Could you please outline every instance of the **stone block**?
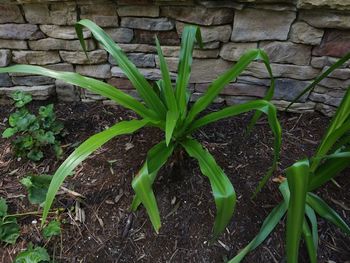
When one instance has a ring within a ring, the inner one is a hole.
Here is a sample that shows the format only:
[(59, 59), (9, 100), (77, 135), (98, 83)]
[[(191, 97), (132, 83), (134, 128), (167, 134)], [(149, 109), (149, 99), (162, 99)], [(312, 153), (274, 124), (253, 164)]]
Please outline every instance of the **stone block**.
[(297, 3), (298, 8), (305, 8), (311, 9), (320, 8), (331, 9), (346, 10), (350, 10), (350, 5), (348, 1), (340, 0), (298, 0)]
[(0, 23), (23, 23), (25, 22), (20, 11), (19, 6), (10, 4), (0, 4)]
[(117, 43), (128, 43), (132, 41), (134, 34), (132, 29), (124, 28), (110, 28), (105, 30), (105, 32)]
[(222, 47), (220, 53), (220, 57), (221, 57), (226, 60), (233, 61), (237, 61), (243, 54), (244, 53), (250, 49), (257, 48), (257, 43), (236, 43), (228, 42), (230, 43), (225, 43)]
[(25, 92), (31, 94), (34, 100), (46, 100), (48, 99), (55, 94), (55, 86), (53, 85), (44, 85), (42, 86), (22, 86), (6, 87), (4, 88), (0, 87), (0, 95), (4, 95), (9, 96), (14, 92), (16, 91), (20, 91)]
[[(340, 59), (338, 58), (331, 57), (325, 56), (321, 56), (323, 57), (312, 57), (311, 61), (311, 65), (316, 68), (323, 68), (326, 66), (330, 66), (337, 62)], [(350, 67), (350, 61), (346, 61), (342, 66), (339, 67), (341, 68)]]
[(95, 78), (106, 79), (111, 77), (111, 68), (109, 64), (102, 64), (100, 65), (80, 65), (76, 66), (76, 72), (82, 74), (82, 75)]
[[(46, 50), (44, 51), (51, 50), (71, 50), (69, 51), (83, 50), (79, 41), (80, 40), (67, 40), (51, 38), (44, 38), (46, 39), (34, 40), (28, 42), (30, 49), (35, 50)], [(95, 44), (93, 40), (90, 39), (85, 41), (87, 50), (91, 50), (95, 49)]]
[[(169, 71), (173, 72), (177, 72), (178, 68), (179, 58), (175, 57), (165, 57), (165, 60), (167, 64)], [(156, 67), (159, 68), (160, 68), (160, 64), (158, 56), (156, 58)]]
[(232, 24), (233, 20), (233, 10), (227, 8), (217, 9), (209, 9), (204, 7), (198, 6), (191, 7), (177, 6), (168, 6), (164, 7), (161, 7), (161, 16), (170, 17), (179, 21), (180, 21), (202, 25), (213, 25)]
[(346, 29), (350, 29), (350, 15), (349, 13), (339, 12), (327, 10), (300, 10), (299, 15), (299, 19), (306, 22), (307, 23), (312, 26), (319, 28), (325, 28)]
[(168, 19), (169, 18), (142, 18), (128, 17), (125, 17), (121, 18), (121, 26), (124, 27), (130, 28), (147, 30), (156, 31), (165, 31), (172, 30), (174, 27), (174, 23), (173, 21)]
[[(68, 40), (74, 39), (78, 39), (77, 35), (76, 34), (75, 28), (71, 26), (67, 26), (49, 25), (40, 25), (40, 28), (43, 33), (49, 37), (53, 38), (64, 39), (70, 39)], [(84, 28), (83, 33), (84, 38), (88, 38), (91, 37), (91, 32), (85, 29)]]
[(0, 67), (4, 67), (10, 64), (11, 60), (11, 51), (9, 50), (0, 50)]
[(75, 3), (64, 3), (53, 3), (49, 5), (47, 4), (36, 4), (32, 3), (23, 5), (24, 12), (26, 20), (31, 24), (44, 24), (67, 25), (73, 25), (77, 22), (76, 9)]
[(46, 52), (48, 51), (14, 51), (12, 52), (13, 56), (13, 59), (12, 57), (13, 62), (20, 64), (28, 64), (41, 65), (54, 64), (60, 62), (61, 60), (59, 56), (58, 52), (52, 51)]
[(103, 63), (107, 61), (107, 52), (104, 50), (94, 50), (96, 51), (87, 52), (88, 56), (87, 58), (85, 52), (75, 51), (59, 51), (59, 53), (63, 61), (73, 64), (96, 64)]
[(227, 106), (237, 105), (249, 102), (250, 101), (257, 99), (253, 97), (243, 96), (228, 96), (226, 97), (225, 98), (225, 102)]
[[(129, 59), (134, 63), (136, 67), (140, 67), (144, 68), (155, 67), (155, 55), (153, 54), (135, 53), (129, 53), (128, 56)], [(115, 65), (117, 65), (116, 61), (114, 59), (110, 54), (108, 60), (110, 64)]]
[(117, 12), (117, 8), (115, 4), (101, 3), (103, 4), (94, 4), (80, 5), (80, 15), (81, 19), (89, 19), (93, 21), (98, 25), (102, 27), (112, 27), (119, 26), (119, 22)]
[[(214, 41), (227, 42), (229, 41), (232, 30), (231, 26), (229, 25), (223, 25), (219, 26), (201, 27), (200, 26), (202, 37), (203, 44), (204, 43), (212, 42)], [(180, 37), (182, 34), (182, 32), (186, 24), (185, 24), (181, 22), (176, 22), (176, 29)]]
[(0, 48), (13, 49), (28, 49), (26, 41), (20, 40), (14, 40), (0, 39)]
[[(218, 49), (214, 49), (210, 50), (209, 48), (208, 50), (202, 49), (194, 49), (193, 52), (193, 58), (217, 58), (219, 54), (219, 50)], [(180, 53), (180, 46), (162, 46), (162, 51), (164, 56), (167, 57), (179, 57)]]
[[(276, 79), (275, 82), (275, 91), (273, 99), (277, 100), (292, 101), (312, 82), (308, 81), (303, 81), (291, 79)], [(308, 97), (309, 93), (307, 93), (301, 97), (298, 101), (301, 102), (305, 102)]]
[[(331, 73), (327, 76), (330, 78), (334, 78), (344, 80), (350, 80), (350, 68), (339, 68), (337, 69), (336, 69)], [(323, 72), (329, 69), (329, 66), (325, 66), (323, 70)]]
[[(180, 42), (178, 34), (174, 31), (160, 31), (156, 34), (159, 40), (161, 45), (178, 45)], [(144, 30), (134, 30), (135, 36), (134, 42), (142, 44), (150, 44), (154, 45), (155, 43), (155, 32), (148, 31)]]
[(153, 5), (145, 6), (133, 5), (129, 5), (127, 6), (122, 6), (118, 7), (118, 15), (121, 17), (129, 16), (130, 17), (158, 17), (159, 15), (159, 6)]
[[(287, 110), (290, 112), (302, 113), (309, 112), (313, 112), (315, 109), (316, 104), (315, 102), (307, 101), (309, 102), (299, 103), (295, 103)], [(279, 110), (284, 111), (290, 103), (290, 101), (278, 100), (271, 100), (271, 104), (272, 102), (276, 107)]]
[(311, 46), (301, 44), (297, 44), (289, 42), (283, 42), (276, 41), (272, 42), (265, 42), (261, 43), (259, 47), (266, 51), (268, 55), (271, 62), (284, 63), (299, 65), (309, 65), (311, 58)]
[(321, 42), (324, 32), (322, 29), (318, 29), (311, 26), (304, 22), (297, 22), (292, 25), (290, 35), (290, 39), (292, 42), (305, 44), (314, 45), (319, 45)]
[(336, 30), (326, 30), (325, 34), (321, 43), (321, 45), (314, 48), (312, 54), (316, 56), (326, 56), (341, 57), (348, 53), (350, 49), (350, 31)]
[(19, 86), (39, 86), (43, 85), (54, 84), (55, 80), (52, 78), (44, 76), (40, 76), (34, 75), (36, 76), (13, 76), (12, 79), (13, 84)]
[(236, 11), (235, 15), (231, 40), (235, 42), (251, 41), (272, 40), (286, 40), (292, 23), (296, 17), (296, 13), (288, 11), (279, 11), (263, 10), (247, 8), (240, 11)]
[(113, 77), (107, 80), (107, 82), (111, 85), (119, 89), (125, 90), (134, 89), (134, 88), (132, 84), (128, 79), (124, 78)]
[(1, 25), (0, 26), (0, 38), (3, 39), (10, 39), (23, 40), (30, 39), (30, 40), (43, 38), (44, 34), (39, 30), (38, 26), (30, 24), (3, 24)]
[(155, 46), (146, 44), (119, 44), (119, 45), (124, 52), (129, 53), (135, 52), (138, 53), (156, 53), (156, 49)]
[(192, 65), (192, 69), (191, 74), (190, 83), (202, 83), (211, 82), (215, 80), (218, 76), (222, 74), (227, 70), (232, 67), (232, 63), (221, 59), (194, 59)]
[(10, 74), (5, 73), (1, 73), (0, 76), (0, 87), (8, 87), (13, 85), (13, 84), (9, 75)]
[[(151, 68), (142, 68), (138, 69), (140, 72), (146, 79), (151, 80), (158, 80), (162, 78), (161, 72), (159, 69)], [(123, 78), (127, 78), (121, 68), (114, 66), (116, 67), (112, 67), (111, 72), (112, 76), (114, 77)], [(171, 79), (176, 79), (177, 75), (178, 74), (171, 73), (170, 75)]]
[[(253, 85), (244, 83), (234, 82), (236, 83), (231, 83), (226, 86), (225, 87), (220, 93), (221, 95), (236, 96), (250, 96), (260, 98), (264, 97), (267, 90), (267, 86), (263, 86)], [(202, 93), (206, 92), (208, 87), (211, 83), (199, 83), (195, 85), (195, 90)]]

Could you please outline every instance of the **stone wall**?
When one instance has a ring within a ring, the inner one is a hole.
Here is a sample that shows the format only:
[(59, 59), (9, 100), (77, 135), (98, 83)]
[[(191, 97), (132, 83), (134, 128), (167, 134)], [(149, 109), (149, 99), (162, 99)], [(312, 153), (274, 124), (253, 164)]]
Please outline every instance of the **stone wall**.
[[(113, 60), (96, 42), (87, 30), (84, 34), (88, 44), (90, 61), (86, 59), (75, 34), (73, 23), (83, 18), (89, 18), (105, 29), (108, 34), (117, 42), (150, 82), (160, 78), (159, 63), (154, 45), (154, 35), (158, 36), (174, 79), (176, 78), (180, 38), (185, 23), (199, 24), (202, 30), (204, 49), (195, 49), (190, 89), (194, 92), (191, 99), (195, 100), (219, 74), (230, 68), (245, 50), (258, 47), (266, 50), (272, 63), (273, 74), (276, 78), (276, 93), (274, 99), (276, 105), (283, 107), (290, 101), (319, 74), (350, 50), (350, 0), (262, 0), (216, 1), (185, 0), (179, 1), (124, 0), (112, 1), (45, 1), (13, 0), (0, 4), (0, 67), (18, 63), (40, 65), (57, 70), (72, 71), (103, 80), (131, 94), (136, 93), (120, 69)], [(53, 95), (64, 101), (88, 101), (105, 99), (97, 95), (51, 78), (21, 74), (0, 74), (0, 95), (5, 97), (14, 90), (24, 90), (32, 93), (35, 99), (46, 99)], [(294, 106), (294, 110), (305, 111), (318, 110), (326, 114), (331, 114), (339, 103), (346, 89), (350, 84), (350, 62), (318, 85), (312, 93), (305, 96)], [(263, 97), (269, 85), (269, 78), (262, 62), (253, 62), (237, 80), (226, 87), (217, 101), (225, 102), (229, 105)]]

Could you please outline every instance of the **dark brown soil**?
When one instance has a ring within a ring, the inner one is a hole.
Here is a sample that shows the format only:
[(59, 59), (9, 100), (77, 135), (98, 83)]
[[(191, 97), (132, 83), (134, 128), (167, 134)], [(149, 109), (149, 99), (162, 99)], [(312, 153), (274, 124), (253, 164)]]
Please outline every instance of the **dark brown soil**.
[[(265, 119), (260, 121), (251, 135), (247, 138), (243, 135), (251, 115), (244, 115), (212, 124), (197, 132), (195, 136), (206, 146), (232, 181), (237, 193), (238, 200), (235, 214), (225, 233), (219, 237), (219, 241), (209, 243), (215, 212), (215, 208), (208, 180), (202, 176), (195, 160), (185, 157), (181, 171), (173, 171), (168, 165), (160, 172), (154, 187), (162, 219), (162, 227), (158, 236), (153, 230), (144, 208), (140, 207), (136, 213), (130, 213), (129, 208), (133, 195), (131, 181), (143, 162), (148, 149), (162, 138), (162, 133), (150, 127), (129, 136), (123, 136), (113, 139), (79, 166), (74, 175), (65, 181), (64, 186), (85, 196), (81, 203), (86, 215), (84, 224), (74, 219), (75, 198), (71, 195), (64, 193), (57, 196), (54, 207), (65, 209), (59, 216), (63, 222), (62, 236), (54, 238), (47, 243), (40, 234), (40, 215), (19, 218), (21, 229), (21, 236), (15, 246), (0, 246), (0, 262), (11, 262), (19, 251), (27, 246), (29, 242), (47, 247), (57, 262), (224, 262), (232, 257), (256, 235), (265, 217), (281, 199), (278, 189), (278, 184), (270, 181), (255, 200), (251, 200), (252, 193), (272, 161), (272, 135)], [(85, 104), (56, 104), (57, 114), (64, 123), (69, 133), (63, 141), (66, 158), (75, 146), (93, 134), (123, 119), (135, 118), (134, 114), (114, 106), (106, 106), (99, 103)], [(275, 173), (275, 177), (283, 174), (283, 170), (297, 160), (312, 155), (330, 119), (316, 113), (308, 114), (294, 114), (278, 113), (283, 130), (283, 145), (279, 170)], [(31, 211), (37, 211), (37, 207), (29, 204), (19, 180), (29, 173), (46, 173), (53, 174), (62, 161), (54, 159), (52, 154), (42, 162), (36, 164), (25, 160), (19, 160), (12, 155), (10, 142), (0, 138), (0, 196), (7, 198), (12, 213), (21, 213)], [(350, 238), (320, 218), (319, 223), (320, 242), (318, 254), (320, 262), (345, 262), (350, 259)], [(350, 178), (348, 170), (336, 179), (340, 188), (331, 182), (320, 190), (319, 194), (342, 215), (346, 222), (350, 223)], [(284, 243), (284, 221), (261, 246), (247, 256), (244, 262), (285, 262)], [(11, 111), (11, 107), (0, 106), (0, 133), (5, 127), (5, 119)], [(300, 262), (308, 262), (306, 251), (302, 248)], [(38, 224), (33, 224), (33, 220), (37, 220)]]

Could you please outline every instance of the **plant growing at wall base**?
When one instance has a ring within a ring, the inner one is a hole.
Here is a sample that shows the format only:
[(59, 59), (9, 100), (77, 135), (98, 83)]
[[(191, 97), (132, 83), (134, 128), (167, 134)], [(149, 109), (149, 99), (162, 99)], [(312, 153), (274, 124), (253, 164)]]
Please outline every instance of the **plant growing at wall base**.
[[(94, 37), (113, 57), (135, 88), (142, 100), (141, 102), (106, 83), (71, 72), (58, 72), (35, 66), (20, 65), (4, 68), (0, 68), (0, 72), (23, 72), (49, 76), (85, 88), (108, 98), (127, 108), (132, 110), (140, 116), (141, 120), (122, 121), (109, 128), (91, 137), (84, 142), (63, 162), (54, 175), (49, 188), (45, 203), (43, 218), (44, 222), (57, 191), (64, 180), (73, 170), (95, 150), (114, 137), (135, 132), (141, 128), (147, 126), (157, 127), (165, 132), (164, 140), (152, 147), (148, 153), (146, 160), (139, 172), (133, 180), (132, 186), (136, 194), (132, 204), (134, 210), (142, 203), (146, 209), (156, 232), (160, 229), (160, 216), (152, 186), (158, 172), (175, 150), (182, 147), (192, 157), (197, 159), (202, 173), (209, 179), (217, 210), (213, 230), (215, 236), (222, 232), (230, 220), (234, 210), (236, 199), (234, 188), (222, 169), (218, 166), (212, 155), (197, 141), (191, 136), (196, 130), (212, 122), (252, 110), (256, 111), (251, 123), (251, 128), (262, 113), (266, 114), (275, 139), (273, 164), (258, 186), (257, 191), (261, 189), (276, 167), (279, 154), (281, 139), (281, 129), (276, 116), (276, 108), (267, 101), (272, 98), (274, 90), (274, 83), (268, 57), (264, 51), (256, 49), (246, 52), (233, 67), (215, 79), (203, 96), (190, 108), (188, 87), (191, 72), (192, 54), (195, 42), (201, 45), (201, 36), (198, 26), (186, 26), (183, 31), (178, 72), (176, 83), (172, 83), (166, 62), (163, 56), (158, 40), (156, 42), (162, 76), (161, 80), (157, 81), (157, 90), (154, 90), (144, 77), (127, 57), (118, 45), (99, 27), (89, 20), (81, 20), (76, 25), (76, 30), (82, 46), (86, 50), (82, 32), (83, 27), (87, 27), (92, 33)], [(197, 116), (211, 104), (225, 86), (236, 78), (251, 62), (257, 59), (262, 59), (271, 77), (271, 85), (264, 99), (225, 108), (216, 112), (199, 117)]]
[(62, 151), (58, 137), (59, 138), (62, 133), (63, 125), (61, 122), (57, 121), (52, 104), (45, 106), (41, 106), (37, 116), (29, 112), (25, 105), (32, 101), (32, 96), (21, 91), (17, 91), (10, 95), (14, 102), (16, 109), (16, 111), (9, 116), (9, 126), (2, 134), (3, 138), (17, 137), (13, 140), (13, 144), (16, 155), (20, 156), (24, 156), (34, 161), (38, 161), (42, 159), (44, 155), (42, 150), (51, 144), (57, 156), (61, 156)]
[[(348, 87), (343, 99), (330, 123), (328, 128), (318, 147), (317, 151), (311, 158), (298, 161), (286, 170), (287, 178), (279, 187), (283, 197), (283, 201), (272, 210), (265, 220), (257, 236), (228, 263), (238, 263), (252, 250), (259, 246), (273, 230), (286, 213), (287, 214), (286, 235), (286, 254), (288, 263), (297, 263), (298, 259), (300, 239), (304, 238), (311, 263), (317, 263), (318, 234), (316, 214), (340, 228), (345, 234), (350, 235), (350, 228), (342, 218), (323, 200), (312, 192), (330, 181), (342, 171), (346, 168), (350, 166), (350, 87)], [(333, 65), (327, 73), (320, 76), (297, 97), (298, 98), (312, 89), (315, 85), (350, 58), (350, 53)]]

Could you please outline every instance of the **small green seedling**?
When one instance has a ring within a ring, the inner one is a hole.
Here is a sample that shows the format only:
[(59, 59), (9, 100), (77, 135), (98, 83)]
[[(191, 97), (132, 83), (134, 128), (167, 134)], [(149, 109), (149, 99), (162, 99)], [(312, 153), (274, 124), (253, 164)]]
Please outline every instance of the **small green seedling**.
[(41, 106), (37, 116), (29, 112), (29, 111), (25, 106), (32, 100), (31, 95), (16, 90), (11, 96), (15, 103), (16, 111), (9, 116), (9, 126), (2, 134), (2, 138), (9, 138), (15, 136), (13, 143), (16, 155), (21, 156), (26, 156), (29, 160), (38, 161), (42, 159), (44, 155), (43, 153), (43, 149), (51, 145), (56, 155), (59, 156), (62, 154), (62, 150), (59, 139), (62, 136), (63, 124), (56, 120), (53, 105)]
[(46, 239), (48, 239), (52, 237), (53, 236), (60, 235), (61, 233), (61, 223), (59, 221), (55, 220), (52, 220), (47, 226), (43, 228), (43, 237)]
[(30, 243), (27, 249), (16, 256), (14, 263), (41, 263), (50, 262), (50, 257), (45, 248), (38, 246), (34, 247), (33, 244)]
[(8, 207), (5, 199), (4, 198), (0, 198), (0, 241), (10, 244), (14, 244), (19, 236), (19, 231), (20, 231), (19, 227), (17, 223), (16, 217), (14, 217), (10, 215), (8, 215)]
[(24, 178), (20, 181), (26, 188), (28, 192), (28, 199), (31, 204), (38, 204), (42, 206), (46, 198), (47, 193), (50, 183), (52, 179), (52, 176), (48, 175), (31, 175)]

